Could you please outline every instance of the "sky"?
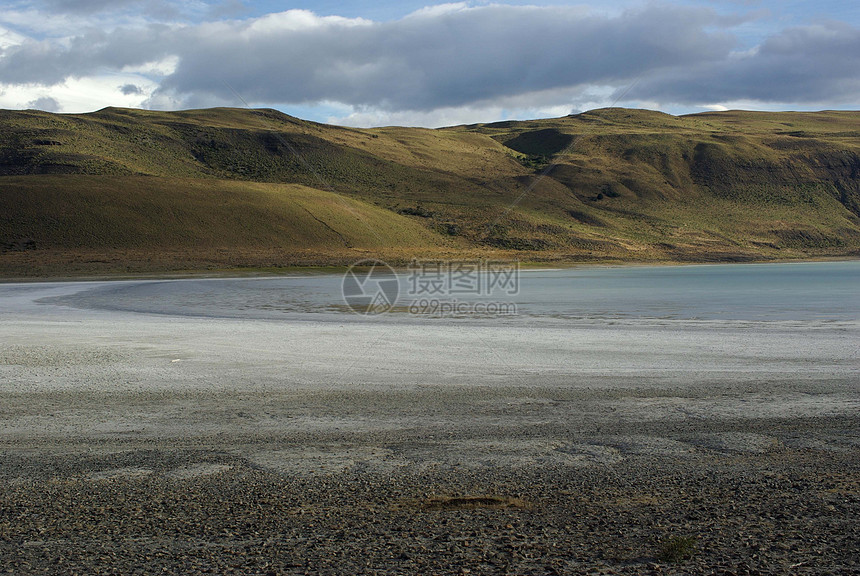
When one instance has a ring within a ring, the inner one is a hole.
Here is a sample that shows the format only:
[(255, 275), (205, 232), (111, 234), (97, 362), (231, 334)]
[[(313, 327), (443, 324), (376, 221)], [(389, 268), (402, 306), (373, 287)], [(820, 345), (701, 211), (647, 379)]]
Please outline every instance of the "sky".
[(274, 108), (304, 119), (350, 126), (406, 125), (428, 127), (503, 120), (555, 117), (607, 106), (646, 108), (676, 114), (729, 109), (786, 110), (860, 109), (860, 2), (849, 0), (701, 0), (515, 1), (442, 3), (408, 0), (303, 0), (291, 2), (226, 0), (16, 0), (0, 2), (0, 108), (75, 113), (115, 106), (167, 110), (220, 106)]

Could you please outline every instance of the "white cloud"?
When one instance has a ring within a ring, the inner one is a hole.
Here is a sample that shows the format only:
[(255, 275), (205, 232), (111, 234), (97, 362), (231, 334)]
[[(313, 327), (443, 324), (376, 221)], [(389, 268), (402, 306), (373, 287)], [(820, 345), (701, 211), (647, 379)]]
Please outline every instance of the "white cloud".
[(424, 17), (433, 18), (458, 12), (461, 12), (470, 8), (469, 4), (465, 2), (459, 2), (457, 3), (449, 3), (423, 7), (406, 16), (405, 18), (422, 18)]
[(137, 74), (147, 76), (163, 77), (174, 73), (180, 61), (178, 56), (174, 55), (170, 55), (159, 60), (149, 61), (142, 64), (136, 65), (123, 66), (120, 72), (130, 74)]
[(334, 26), (354, 26), (371, 25), (371, 21), (359, 18), (345, 18), (337, 16), (319, 16), (312, 12), (305, 10), (291, 10), (283, 12), (269, 14), (253, 20), (245, 27), (244, 38), (252, 39), (257, 35), (280, 34), (297, 31)]
[[(0, 85), (0, 108), (14, 109), (33, 108), (47, 109), (33, 103), (44, 102), (51, 100), (57, 103), (55, 109), (47, 111), (74, 113), (91, 111), (111, 106), (139, 108), (155, 89), (157, 85), (148, 79), (137, 76), (117, 74), (68, 80), (52, 86), (37, 85), (13, 86)], [(140, 91), (132, 93), (124, 93), (122, 88), (130, 84), (137, 86)]]
[(26, 39), (26, 37), (6, 28), (0, 26), (0, 50), (23, 43)]
[(437, 127), (478, 123), (487, 123), (502, 120), (521, 120), (550, 117), (558, 117), (609, 105), (612, 101), (612, 94), (614, 90), (611, 86), (602, 86), (573, 91), (569, 90), (551, 90), (488, 100), (465, 106), (437, 108), (429, 111), (415, 110), (389, 111), (372, 108), (356, 108), (341, 104), (332, 106), (340, 109), (343, 113), (328, 115), (324, 121), (333, 124), (356, 127), (388, 126), (392, 125), (409, 126)]

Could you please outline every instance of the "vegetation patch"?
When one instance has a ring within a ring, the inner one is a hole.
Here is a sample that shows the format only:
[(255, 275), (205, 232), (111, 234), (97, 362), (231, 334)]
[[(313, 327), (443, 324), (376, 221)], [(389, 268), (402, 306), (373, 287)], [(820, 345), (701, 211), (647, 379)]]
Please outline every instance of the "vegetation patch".
[(574, 136), (567, 134), (556, 128), (547, 128), (539, 130), (524, 132), (504, 142), (507, 147), (530, 156), (551, 156), (562, 152), (566, 150), (574, 140)]
[(693, 536), (674, 536), (663, 541), (660, 545), (657, 557), (660, 561), (671, 563), (680, 563), (691, 558), (697, 552), (697, 539)]
[(491, 495), (473, 495), (471, 496), (432, 496), (417, 502), (417, 506), (424, 510), (433, 511), (466, 510), (482, 508), (495, 509), (518, 508), (527, 508), (526, 502), (520, 499), (512, 497)]
[(419, 204), (414, 207), (408, 207), (402, 208), (397, 211), (400, 214), (404, 215), (415, 216), (423, 218), (430, 218), (434, 216), (434, 212), (430, 211)]
[(519, 158), (520, 163), (525, 167), (536, 170), (540, 170), (546, 167), (550, 164), (550, 158), (544, 155), (526, 155)]

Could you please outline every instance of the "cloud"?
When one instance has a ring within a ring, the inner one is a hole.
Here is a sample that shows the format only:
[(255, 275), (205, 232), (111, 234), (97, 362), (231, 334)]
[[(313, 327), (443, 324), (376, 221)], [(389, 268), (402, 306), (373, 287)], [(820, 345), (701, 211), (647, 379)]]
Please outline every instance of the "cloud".
[(119, 87), (120, 92), (125, 95), (141, 95), (145, 93), (145, 92), (141, 87), (134, 84), (126, 84)]
[[(138, 76), (121, 74), (74, 79), (49, 87), (33, 85), (6, 86), (0, 83), (0, 109), (14, 109), (31, 108), (38, 99), (47, 96), (57, 101), (63, 112), (75, 112), (96, 110), (109, 105), (121, 107), (142, 107), (143, 102), (156, 87), (155, 83)], [(137, 85), (143, 90), (143, 94), (123, 94), (120, 88), (128, 84)]]
[(56, 98), (44, 96), (29, 102), (27, 106), (30, 108), (50, 112), (58, 112), (61, 108), (60, 104)]
[(78, 13), (89, 13), (101, 11), (108, 9), (113, 10), (121, 9), (133, 4), (140, 3), (133, 0), (43, 0), (39, 3), (51, 12)]
[[(417, 123), (432, 123), (434, 118), (460, 121), (574, 109), (596, 102), (605, 105), (634, 85), (622, 102), (647, 102), (658, 107), (673, 103), (686, 106), (715, 106), (732, 101), (860, 104), (860, 30), (847, 24), (823, 23), (781, 30), (765, 38), (753, 48), (739, 42), (734, 32), (747, 20), (696, 6), (649, 4), (637, 9), (596, 12), (581, 7), (488, 5), (456, 3), (422, 9), (396, 21), (375, 22), (359, 18), (323, 17), (301, 9), (241, 20), (216, 20), (196, 24), (143, 21), (113, 28), (86, 28), (73, 35), (41, 38), (16, 38), (14, 43), (0, 46), (0, 83), (4, 86), (52, 86), (106, 74), (136, 74), (139, 78), (108, 92), (147, 99), (140, 102), (154, 109), (238, 104), (242, 101), (283, 108), (331, 103), (346, 111), (340, 118), (345, 123), (363, 124), (415, 118)], [(103, 0), (76, 0), (77, 9), (99, 9)]]
[(175, 19), (181, 17), (184, 11), (193, 10), (201, 4), (210, 10), (206, 4), (201, 2), (183, 2), (175, 0), (37, 0), (28, 4), (54, 15), (65, 15), (88, 16), (105, 13), (114, 13), (121, 12), (142, 14), (151, 17), (163, 19)]
[(59, 83), (69, 78), (79, 78), (107, 70), (119, 71), (126, 67), (143, 65), (155, 60), (166, 59), (177, 47), (172, 27), (159, 24), (143, 28), (121, 29), (110, 32), (91, 30), (82, 35), (61, 41), (29, 39), (16, 46), (7, 48), (0, 52), (0, 82), (8, 84), (24, 84), (33, 83), (50, 85)]
[(204, 26), (189, 32), (177, 70), (165, 79), (160, 89), (182, 97), (203, 92), (229, 100), (234, 99), (225, 82), (251, 101), (299, 103), (327, 100), (391, 110), (422, 110), (465, 105), (482, 100), (563, 87), (574, 87), (597, 83), (624, 82), (641, 73), (670, 66), (692, 65), (725, 58), (735, 44), (730, 34), (705, 30), (719, 19), (708, 10), (654, 8), (613, 17), (583, 13), (582, 9), (499, 6), (472, 8), (459, 7), (440, 10), (421, 11), (399, 21), (383, 23), (320, 18), (308, 13), (294, 11), (250, 22)]
[(725, 56), (734, 43), (729, 33), (705, 30), (719, 23), (716, 14), (703, 9), (656, 7), (615, 17), (585, 13), (581, 8), (494, 6), (471, 8), (455, 5), (443, 9), (423, 10), (397, 21), (380, 23), (336, 17), (320, 17), (306, 11), (295, 10), (243, 21), (220, 21), (191, 26), (155, 24), (106, 32), (91, 29), (70, 39), (30, 40), (4, 50), (0, 59), (0, 82), (53, 84), (70, 77), (81, 77), (106, 69), (119, 69), (173, 56), (178, 59), (177, 69), (163, 80), (161, 91), (192, 99), (197, 95), (234, 99), (225, 82), (253, 101), (301, 103), (326, 99), (359, 106), (368, 105), (391, 109), (428, 109), (466, 104), (490, 97), (628, 78), (652, 68), (715, 60)]
[(860, 30), (845, 24), (832, 22), (788, 29), (770, 37), (755, 50), (741, 54), (732, 55), (722, 61), (661, 71), (639, 83), (631, 92), (632, 97), (651, 98), (674, 103), (718, 103), (736, 100), (795, 103), (799, 104), (820, 103), (860, 104)]
[(326, 116), (324, 121), (334, 124), (357, 127), (386, 126), (421, 126), (432, 127), (447, 126), (504, 120), (524, 120), (537, 118), (558, 117), (599, 107), (612, 95), (613, 88), (609, 86), (603, 87), (591, 87), (572, 93), (566, 89), (539, 91), (507, 97), (489, 99), (466, 105), (437, 108), (430, 110), (402, 110), (388, 111), (370, 107), (350, 107), (338, 109), (333, 105), (335, 112)]
[(20, 44), (26, 40), (27, 38), (4, 27), (0, 26), (0, 51), (6, 48)]

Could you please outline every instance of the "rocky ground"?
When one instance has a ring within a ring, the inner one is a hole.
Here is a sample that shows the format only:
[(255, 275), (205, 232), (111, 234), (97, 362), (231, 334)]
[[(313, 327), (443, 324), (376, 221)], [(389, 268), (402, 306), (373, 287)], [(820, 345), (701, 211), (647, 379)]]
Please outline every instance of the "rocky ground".
[[(326, 472), (325, 466), (302, 473), (285, 473), (237, 455), (235, 450), (193, 449), (156, 445), (91, 447), (84, 453), (4, 452), (0, 490), (0, 571), (13, 574), (780, 574), (860, 574), (860, 450), (827, 451), (775, 445), (756, 454), (700, 449), (681, 455), (630, 455), (615, 462), (521, 466), (411, 465), (388, 468), (353, 465)], [(832, 422), (800, 423), (849, 431), (860, 425), (860, 417)]]

